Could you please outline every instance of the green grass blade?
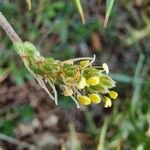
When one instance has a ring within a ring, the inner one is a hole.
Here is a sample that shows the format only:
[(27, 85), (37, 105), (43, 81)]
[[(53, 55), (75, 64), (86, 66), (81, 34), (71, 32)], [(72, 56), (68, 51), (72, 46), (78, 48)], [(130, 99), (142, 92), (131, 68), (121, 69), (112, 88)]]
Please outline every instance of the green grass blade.
[(109, 17), (112, 10), (113, 5), (115, 0), (107, 0), (106, 3), (106, 13), (104, 23), (104, 25), (105, 29), (108, 23)]
[(72, 122), (69, 124), (69, 128), (71, 136), (70, 138), (71, 142), (71, 150), (81, 150), (80, 145), (80, 143), (78, 139), (77, 138), (77, 134), (75, 130), (74, 124)]
[(136, 68), (133, 81), (133, 85), (134, 89), (133, 88), (133, 93), (131, 101), (131, 110), (133, 117), (135, 114), (135, 113), (137, 106), (140, 96), (140, 95), (142, 88), (143, 81), (142, 80), (139, 82), (137, 82), (139, 78), (141, 75), (142, 70), (144, 67), (143, 68), (144, 64), (145, 56), (141, 53), (139, 57), (139, 58)]
[(74, 0), (74, 1), (79, 13), (83, 24), (85, 24), (85, 18), (83, 10), (81, 3), (81, 1), (79, 0)]
[(105, 145), (104, 147), (105, 143), (105, 139), (108, 126), (109, 118), (106, 118), (102, 127), (101, 132), (99, 138), (99, 142), (97, 148), (97, 150), (105, 150)]

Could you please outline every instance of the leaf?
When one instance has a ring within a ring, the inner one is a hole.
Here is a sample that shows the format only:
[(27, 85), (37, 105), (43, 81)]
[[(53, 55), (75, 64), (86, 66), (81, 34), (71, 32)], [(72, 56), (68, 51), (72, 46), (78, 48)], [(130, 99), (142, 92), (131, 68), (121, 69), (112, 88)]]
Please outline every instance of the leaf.
[(115, 0), (107, 0), (106, 3), (106, 13), (104, 23), (104, 28), (106, 28), (110, 14), (112, 10), (113, 5)]
[(83, 10), (81, 3), (81, 1), (79, 0), (74, 0), (79, 13), (81, 17), (82, 23), (85, 24), (85, 18)]
[(2, 133), (7, 134), (5, 135), (12, 136), (13, 134), (13, 132), (15, 127), (15, 123), (13, 121), (9, 121), (6, 120), (2, 121)]
[(30, 105), (26, 104), (21, 106), (20, 105), (17, 109), (16, 107), (16, 110), (14, 110), (20, 114), (21, 121), (25, 122), (29, 122), (34, 116), (34, 111), (32, 107)]
[(64, 9), (65, 5), (65, 3), (63, 1), (61, 2), (62, 1), (58, 2), (60, 1), (53, 3), (53, 8), (58, 9), (59, 10)]
[(58, 104), (61, 108), (62, 107), (67, 110), (68, 108), (68, 110), (72, 108), (74, 105), (74, 103), (70, 97), (62, 96), (58, 98), (60, 99), (60, 100)]

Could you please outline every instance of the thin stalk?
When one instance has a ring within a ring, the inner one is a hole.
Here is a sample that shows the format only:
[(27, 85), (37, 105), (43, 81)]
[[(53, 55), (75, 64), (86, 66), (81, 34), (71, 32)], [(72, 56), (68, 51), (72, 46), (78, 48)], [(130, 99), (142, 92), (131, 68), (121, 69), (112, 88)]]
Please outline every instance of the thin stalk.
[(38, 148), (33, 145), (29, 144), (25, 142), (23, 142), (8, 136), (4, 134), (0, 134), (0, 141), (3, 140), (1, 141), (6, 141), (10, 143), (14, 144), (18, 146), (22, 149), (25, 148), (29, 148), (31, 150), (40, 150)]
[(9, 23), (2, 13), (0, 11), (0, 26), (7, 34), (12, 42), (22, 42), (21, 38), (20, 38)]

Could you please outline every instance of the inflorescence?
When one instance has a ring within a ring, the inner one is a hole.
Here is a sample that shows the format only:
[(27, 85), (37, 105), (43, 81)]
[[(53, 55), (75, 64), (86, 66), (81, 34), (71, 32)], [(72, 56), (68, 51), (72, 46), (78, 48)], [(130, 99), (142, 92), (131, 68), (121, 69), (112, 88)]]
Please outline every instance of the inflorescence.
[[(108, 75), (109, 71), (109, 69), (106, 63), (105, 64), (104, 62), (102, 66), (92, 66), (92, 64), (95, 60), (95, 55), (93, 58), (89, 57), (78, 58), (65, 61), (54, 60), (52, 57), (42, 57), (39, 52), (33, 44), (29, 42), (23, 42), (25, 43), (19, 42), (14, 43), (14, 46), (16, 51), (21, 57), (26, 67), (36, 79), (40, 85), (46, 92), (51, 98), (53, 101), (54, 99), (56, 106), (58, 103), (57, 92), (55, 86), (59, 85), (60, 89), (61, 89), (64, 96), (70, 96), (76, 104), (77, 108), (79, 108), (79, 103), (83, 105), (90, 105), (91, 103), (98, 104), (102, 102), (103, 102), (105, 108), (110, 107), (111, 107), (112, 103), (113, 102), (111, 101), (116, 99), (118, 95), (116, 91), (109, 90), (115, 87), (115, 81)], [(48, 85), (50, 86), (50, 90), (48, 89)], [(49, 91), (52, 90), (52, 92)]]

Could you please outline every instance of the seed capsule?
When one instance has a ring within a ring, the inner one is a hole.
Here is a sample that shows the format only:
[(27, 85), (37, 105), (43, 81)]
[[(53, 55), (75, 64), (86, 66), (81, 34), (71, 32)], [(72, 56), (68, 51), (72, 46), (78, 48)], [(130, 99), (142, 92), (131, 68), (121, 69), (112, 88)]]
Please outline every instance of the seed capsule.
[(90, 94), (89, 97), (94, 104), (97, 104), (101, 102), (101, 99), (99, 95), (94, 93), (92, 94)]

